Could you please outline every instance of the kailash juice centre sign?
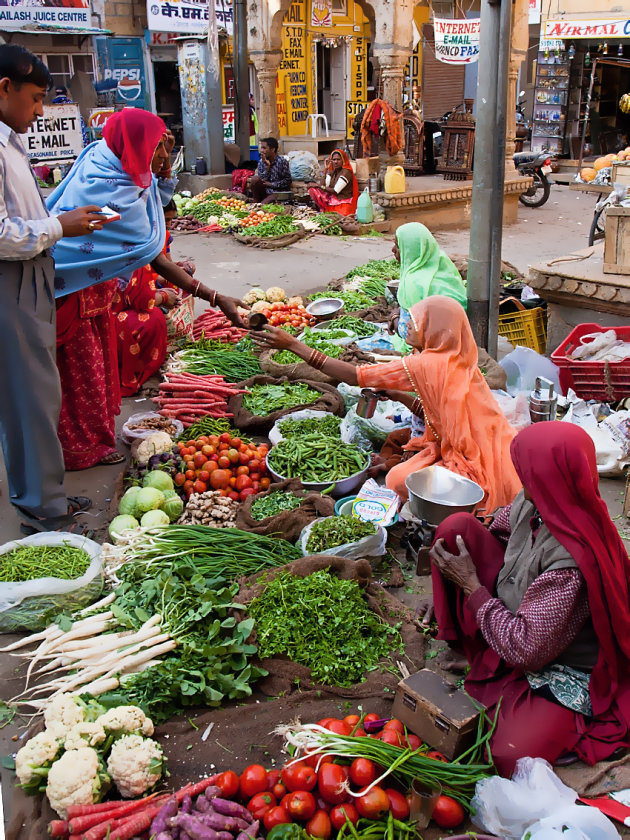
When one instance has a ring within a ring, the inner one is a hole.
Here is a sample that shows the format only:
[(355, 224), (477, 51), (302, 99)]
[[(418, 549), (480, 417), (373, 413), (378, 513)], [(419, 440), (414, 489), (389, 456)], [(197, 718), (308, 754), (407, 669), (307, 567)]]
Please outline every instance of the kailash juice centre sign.
[(36, 25), (42, 25), (67, 29), (85, 29), (91, 27), (91, 14), (88, 0), (38, 0), (34, 2), (30, 0), (0, 0), (0, 29), (11, 30)]
[(445, 64), (469, 64), (477, 61), (479, 53), (480, 19), (442, 19), (434, 18), (434, 29), (435, 51), (436, 58)]

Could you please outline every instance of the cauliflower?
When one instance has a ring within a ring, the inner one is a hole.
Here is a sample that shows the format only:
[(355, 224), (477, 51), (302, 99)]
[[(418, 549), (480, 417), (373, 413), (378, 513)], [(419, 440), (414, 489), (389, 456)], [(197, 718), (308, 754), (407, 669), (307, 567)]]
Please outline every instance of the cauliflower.
[(158, 431), (141, 441), (137, 448), (136, 456), (138, 461), (142, 463), (147, 463), (149, 458), (153, 455), (171, 452), (173, 445), (173, 440), (166, 432)]
[(137, 734), (145, 736), (151, 736), (154, 731), (154, 726), (152, 722), (139, 707), (130, 705), (116, 707), (108, 710), (105, 714), (98, 718), (97, 723), (101, 725), (107, 731), (114, 734)]
[(265, 301), (265, 295), (264, 291), (260, 288), (254, 288), (249, 292), (242, 298), (243, 302), (247, 305), (251, 305), (258, 301)]
[(158, 743), (151, 739), (145, 739), (138, 735), (124, 735), (116, 741), (112, 747), (107, 764), (108, 771), (122, 796), (128, 798), (140, 797), (160, 779), (164, 769), (164, 758), (162, 750)]
[(268, 301), (275, 302), (281, 302), (285, 300), (287, 296), (285, 290), (279, 287), (272, 287), (266, 290), (266, 297)]
[(107, 774), (96, 751), (88, 746), (65, 753), (49, 770), (46, 793), (51, 806), (61, 818), (66, 819), (68, 805), (87, 805), (100, 801), (111, 785), (111, 780)]
[(303, 298), (300, 296), (295, 296), (288, 299), (287, 304), (293, 306), (303, 306)]
[(61, 736), (65, 735), (77, 724), (86, 721), (94, 721), (106, 710), (96, 701), (85, 702), (76, 694), (61, 694), (53, 699), (47, 706), (44, 713), (44, 718), (46, 726), (49, 730), (53, 730)]
[(259, 300), (254, 303), (251, 307), (251, 312), (261, 312), (269, 308), (269, 302), (265, 300)]
[(51, 766), (61, 751), (62, 745), (62, 739), (57, 732), (47, 730), (37, 734), (26, 743), (18, 752), (15, 759), (15, 770), (21, 786), (30, 796), (36, 794), (45, 782)]
[(67, 734), (64, 743), (64, 747), (67, 751), (80, 749), (88, 746), (95, 747), (103, 743), (106, 739), (107, 735), (102, 725), (98, 722), (84, 722), (76, 724)]

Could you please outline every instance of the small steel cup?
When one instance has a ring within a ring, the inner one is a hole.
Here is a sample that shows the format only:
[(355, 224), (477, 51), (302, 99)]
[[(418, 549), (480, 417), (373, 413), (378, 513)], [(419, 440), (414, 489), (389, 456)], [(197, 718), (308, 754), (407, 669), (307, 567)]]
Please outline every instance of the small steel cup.
[(415, 824), (417, 831), (425, 829), (429, 824), (438, 799), (442, 793), (442, 786), (438, 783), (428, 784), (415, 779), (412, 783), (408, 796), (410, 810), (409, 821)]

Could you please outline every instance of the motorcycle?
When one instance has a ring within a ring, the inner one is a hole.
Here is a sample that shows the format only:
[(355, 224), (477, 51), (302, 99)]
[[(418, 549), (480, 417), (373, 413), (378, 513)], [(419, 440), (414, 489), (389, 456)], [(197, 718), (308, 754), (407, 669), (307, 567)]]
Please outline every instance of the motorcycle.
[(547, 176), (551, 173), (552, 154), (547, 149), (540, 152), (518, 152), (514, 154), (513, 159), (515, 167), (522, 175), (534, 178), (532, 186), (519, 196), (519, 201), (526, 206), (534, 208), (544, 205), (549, 198), (551, 186)]

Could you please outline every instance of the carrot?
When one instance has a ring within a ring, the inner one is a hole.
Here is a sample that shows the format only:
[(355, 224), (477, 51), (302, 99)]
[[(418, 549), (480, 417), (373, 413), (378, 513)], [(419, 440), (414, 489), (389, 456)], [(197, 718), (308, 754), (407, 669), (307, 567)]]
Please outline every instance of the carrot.
[(141, 834), (149, 829), (154, 818), (160, 811), (164, 803), (152, 806), (138, 813), (132, 814), (129, 818), (118, 821), (110, 832), (108, 840), (130, 840), (131, 838)]
[(220, 774), (217, 774), (203, 779), (196, 783), (192, 783), (187, 785), (175, 794), (176, 797), (179, 803), (187, 793), (192, 797), (194, 797), (201, 793), (208, 787), (214, 784), (219, 778)]
[(92, 827), (106, 820), (117, 819), (122, 816), (143, 808), (145, 805), (154, 800), (157, 794), (154, 794), (149, 797), (124, 803), (107, 811), (90, 814), (73, 818), (68, 822), (69, 833), (81, 833)]
[(149, 798), (137, 800), (114, 800), (87, 805), (72, 805), (67, 807), (67, 816), (69, 820), (90, 814), (102, 813), (132, 802), (139, 802), (148, 801)]
[(48, 834), (52, 837), (67, 837), (70, 832), (69, 831), (68, 822), (65, 820), (52, 820), (48, 826)]

